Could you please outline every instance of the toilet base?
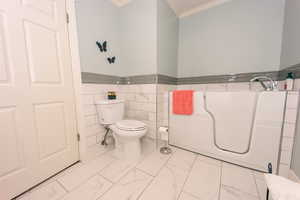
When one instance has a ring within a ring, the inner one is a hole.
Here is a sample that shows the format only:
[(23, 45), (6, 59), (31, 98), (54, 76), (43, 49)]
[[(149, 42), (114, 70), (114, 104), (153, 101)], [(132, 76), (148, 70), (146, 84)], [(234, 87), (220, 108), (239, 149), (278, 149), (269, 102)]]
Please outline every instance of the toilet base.
[(113, 136), (115, 140), (115, 146), (114, 155), (119, 159), (131, 162), (136, 162), (140, 161), (142, 152), (141, 147), (141, 138), (146, 134), (147, 130), (147, 128), (146, 128), (142, 130), (130, 131), (126, 131), (118, 129), (115, 125), (110, 126), (110, 127), (113, 132)]
[(124, 140), (120, 138), (115, 138), (115, 150), (114, 155), (119, 159), (125, 160), (131, 162), (137, 162), (140, 160), (141, 156), (141, 143), (139, 138), (136, 139)]

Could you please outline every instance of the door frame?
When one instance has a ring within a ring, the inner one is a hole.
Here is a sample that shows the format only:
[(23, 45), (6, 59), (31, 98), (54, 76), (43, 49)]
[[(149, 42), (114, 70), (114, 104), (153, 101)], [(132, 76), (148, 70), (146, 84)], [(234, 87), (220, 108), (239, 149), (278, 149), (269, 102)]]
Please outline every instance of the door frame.
[(77, 135), (78, 133), (80, 138), (78, 143), (79, 145), (79, 158), (81, 161), (85, 160), (87, 147), (86, 144), (85, 130), (83, 114), (81, 94), (81, 85), (82, 87), (81, 72), (80, 57), (79, 50), (78, 35), (77, 28), (76, 13), (75, 4), (75, 0), (66, 0), (66, 12), (68, 13), (68, 17), (69, 23), (67, 24), (68, 26), (69, 46), (70, 48), (71, 64), (73, 80), (74, 95), (76, 108), (76, 115)]

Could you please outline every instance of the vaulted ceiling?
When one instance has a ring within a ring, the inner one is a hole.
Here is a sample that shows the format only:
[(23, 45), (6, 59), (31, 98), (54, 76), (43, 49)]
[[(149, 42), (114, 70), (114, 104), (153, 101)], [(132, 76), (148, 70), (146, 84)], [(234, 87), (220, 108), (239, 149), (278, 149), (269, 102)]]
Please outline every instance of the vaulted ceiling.
[(188, 16), (203, 10), (219, 5), (229, 1), (231, 0), (167, 0), (170, 6), (179, 17), (183, 17)]
[(131, 2), (131, 0), (112, 0), (113, 3), (117, 6), (121, 7)]
[[(206, 9), (222, 4), (232, 0), (166, 0), (174, 11), (178, 17), (183, 17), (188, 16)], [(112, 0), (113, 3), (118, 6), (123, 6), (131, 2), (133, 0)]]

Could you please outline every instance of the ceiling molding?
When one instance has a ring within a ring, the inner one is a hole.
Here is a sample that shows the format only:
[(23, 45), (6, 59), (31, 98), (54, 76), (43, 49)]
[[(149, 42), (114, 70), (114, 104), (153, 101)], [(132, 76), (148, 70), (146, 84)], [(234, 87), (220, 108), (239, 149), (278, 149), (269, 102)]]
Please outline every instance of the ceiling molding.
[(181, 18), (189, 16), (194, 14), (208, 9), (222, 4), (226, 3), (230, 1), (233, 1), (231, 0), (220, 0), (211, 2), (205, 4), (189, 10), (179, 15), (179, 18)]
[(130, 0), (111, 0), (113, 4), (119, 7), (125, 6), (126, 5), (132, 1)]

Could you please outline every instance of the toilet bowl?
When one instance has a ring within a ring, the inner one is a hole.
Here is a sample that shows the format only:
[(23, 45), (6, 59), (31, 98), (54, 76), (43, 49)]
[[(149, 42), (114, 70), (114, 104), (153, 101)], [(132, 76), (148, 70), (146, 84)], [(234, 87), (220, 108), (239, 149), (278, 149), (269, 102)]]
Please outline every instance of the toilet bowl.
[(139, 121), (133, 120), (121, 120), (110, 126), (110, 128), (113, 132), (113, 135), (115, 139), (115, 156), (116, 156), (120, 159), (124, 159), (128, 161), (134, 162), (139, 161), (139, 160), (141, 156), (141, 141), (140, 139), (145, 135), (147, 131), (146, 124), (143, 123)]
[(141, 138), (146, 134), (147, 130), (146, 124), (142, 122), (135, 120), (124, 120), (124, 101), (120, 100), (104, 100), (100, 101), (95, 102), (97, 110), (98, 118), (99, 123), (107, 127), (112, 130), (115, 141), (115, 147), (114, 154), (117, 158), (124, 159), (128, 161), (135, 162), (139, 160), (141, 156)]

